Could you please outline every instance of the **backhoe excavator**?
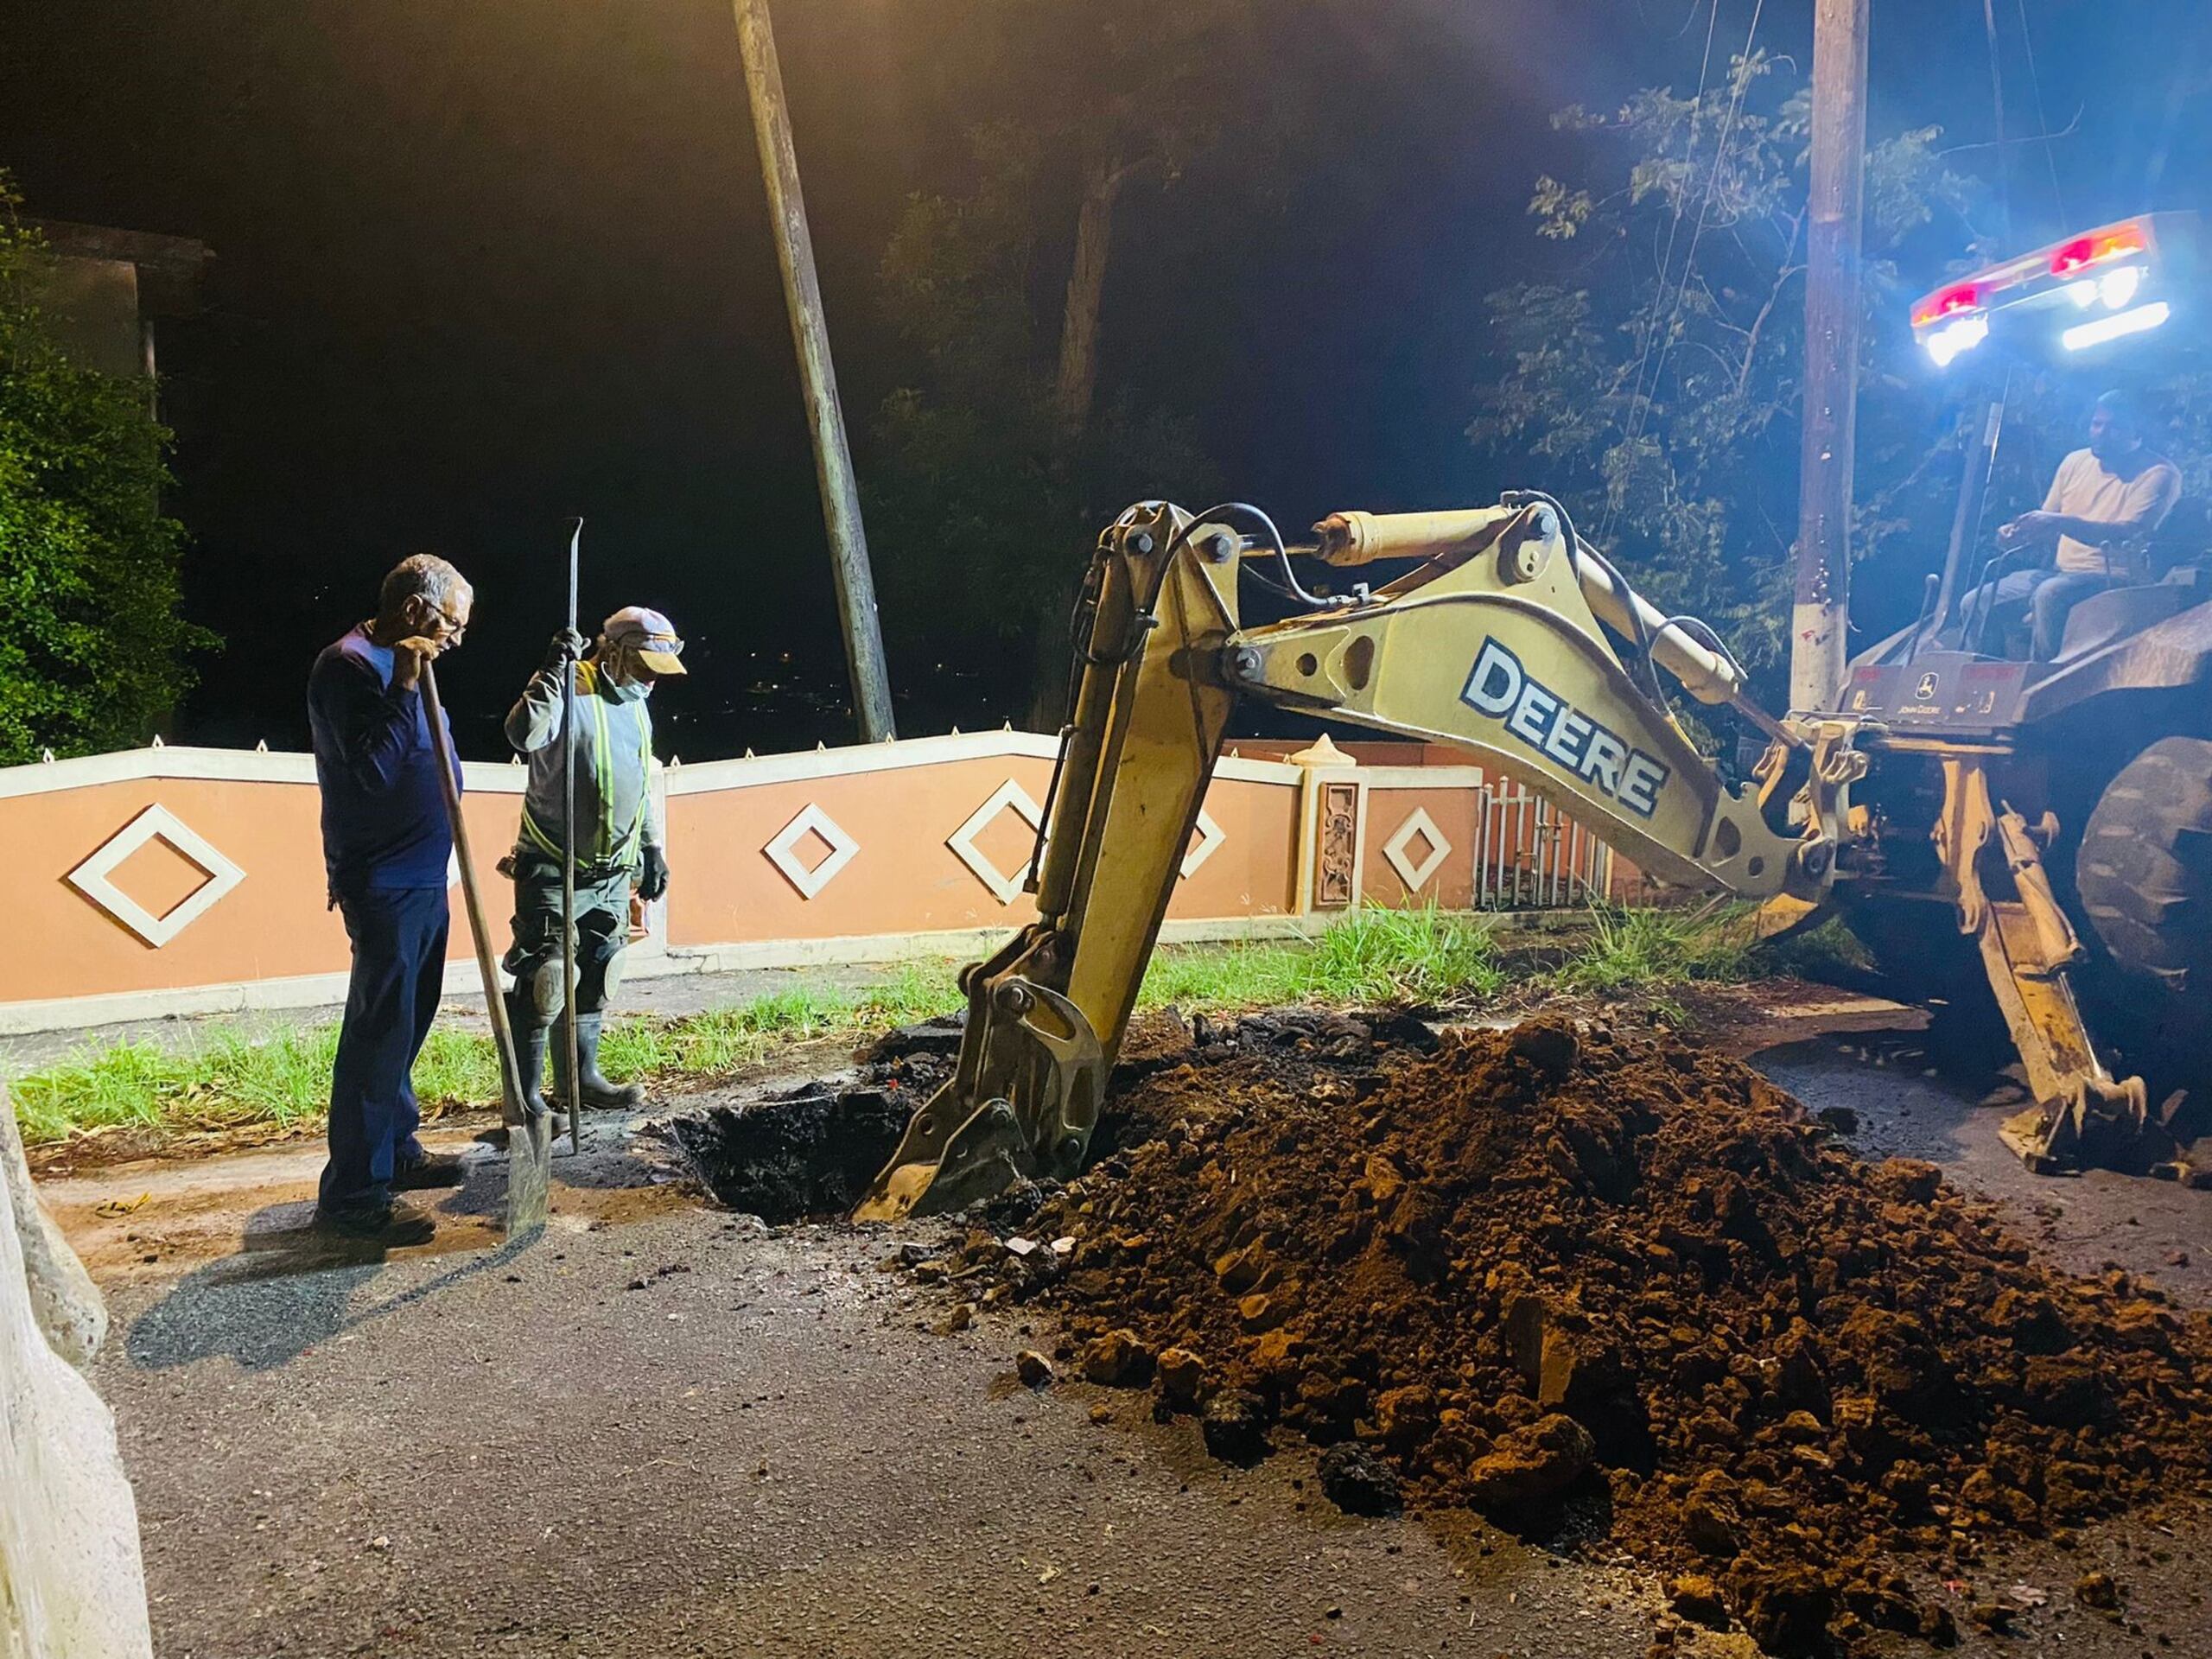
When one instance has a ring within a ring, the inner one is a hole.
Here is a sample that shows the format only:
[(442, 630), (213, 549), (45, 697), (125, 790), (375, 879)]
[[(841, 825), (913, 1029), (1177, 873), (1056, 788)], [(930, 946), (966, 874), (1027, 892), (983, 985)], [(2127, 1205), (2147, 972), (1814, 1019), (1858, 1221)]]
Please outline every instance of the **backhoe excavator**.
[[(2020, 698), (2050, 693), (2017, 663), (1976, 677), (1980, 659), (1857, 667), (1840, 709), (1770, 717), (1747, 697), (1745, 671), (1704, 623), (1662, 614), (1584, 542), (1553, 497), (1518, 491), (1491, 507), (1425, 514), (1332, 514), (1300, 551), (1339, 569), (1417, 557), (1422, 563), (1383, 585), (1319, 597), (1300, 588), (1284, 540), (1263, 512), (1237, 503), (1193, 516), (1164, 502), (1131, 506), (1100, 537), (1074, 629), (1078, 671), (1033, 873), (1038, 918), (962, 976), (968, 1017), (954, 1077), (918, 1111), (855, 1214), (861, 1220), (960, 1210), (1026, 1179), (1072, 1178), (1083, 1166), (1109, 1074), (1234, 707), (1245, 697), (1405, 738), (1452, 745), (1548, 798), (1656, 878), (1759, 900), (1762, 932), (1787, 932), (1866, 893), (1930, 941), (1971, 940), (2013, 1037), (2037, 1104), (2005, 1131), (2031, 1166), (2053, 1170), (2156, 1137), (2142, 1080), (2108, 1072), (2084, 1023), (2070, 977), (2086, 953), (2044, 861), (2062, 834), (2030, 776), (2048, 769), (2005, 728)], [(1732, 788), (1686, 736), (1670, 708), (1662, 673), (1701, 704), (1732, 707), (1768, 739), (1749, 783)], [(2126, 642), (2092, 655), (2067, 707), (2161, 676), (2156, 664)], [(1300, 613), (1249, 628), (1240, 623), (1239, 571), (1270, 564)], [(2212, 650), (2201, 645), (2189, 662), (2171, 652), (2164, 680), (2194, 691)], [(2008, 800), (2026, 785), (2032, 819)]]

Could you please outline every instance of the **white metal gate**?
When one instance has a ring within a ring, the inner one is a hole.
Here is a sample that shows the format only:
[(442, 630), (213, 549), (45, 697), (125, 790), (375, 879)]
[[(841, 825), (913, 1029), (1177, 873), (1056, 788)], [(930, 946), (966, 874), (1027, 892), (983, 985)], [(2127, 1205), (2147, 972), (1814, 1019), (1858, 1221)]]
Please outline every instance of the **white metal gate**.
[(1531, 791), (1509, 782), (1484, 785), (1477, 792), (1478, 828), (1473, 889), (1474, 908), (1491, 910), (1560, 908), (1603, 901), (1611, 891), (1612, 854), (1592, 832)]

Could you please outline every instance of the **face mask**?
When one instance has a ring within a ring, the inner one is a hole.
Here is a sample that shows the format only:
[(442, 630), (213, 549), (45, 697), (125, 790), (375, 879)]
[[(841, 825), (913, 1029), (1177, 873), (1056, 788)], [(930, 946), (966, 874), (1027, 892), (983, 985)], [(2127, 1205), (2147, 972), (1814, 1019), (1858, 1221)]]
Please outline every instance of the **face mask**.
[(618, 647), (613, 654), (613, 658), (602, 676), (602, 686), (611, 700), (624, 703), (641, 701), (650, 696), (653, 683), (650, 677), (638, 675), (628, 647)]

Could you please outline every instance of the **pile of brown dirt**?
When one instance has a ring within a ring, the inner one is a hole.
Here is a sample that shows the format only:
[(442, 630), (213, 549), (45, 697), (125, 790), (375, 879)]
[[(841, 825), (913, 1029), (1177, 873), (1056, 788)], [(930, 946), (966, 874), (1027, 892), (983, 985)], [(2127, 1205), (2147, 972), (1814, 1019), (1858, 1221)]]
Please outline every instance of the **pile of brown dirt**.
[(1527, 1531), (1573, 1519), (1724, 1599), (1761, 1644), (1780, 1654), (1858, 1649), (1880, 1630), (1948, 1639), (1951, 1615), (1918, 1598), (1899, 1562), (1967, 1567), (1984, 1539), (2047, 1532), (2201, 1485), (2212, 1463), (2212, 1324), (2117, 1273), (2084, 1281), (2039, 1267), (1986, 1208), (1962, 1200), (1926, 1164), (1866, 1164), (1750, 1069), (1660, 1033), (1543, 1020), (1395, 1058), (1357, 1021), (1289, 1033), (1209, 1033), (1120, 1100), (1120, 1147), (1020, 1221), (1019, 1240), (971, 1228), (963, 1284), (1056, 1304), (1094, 1381), (1154, 1384), (1160, 1411), (1201, 1413), (1210, 1444), (1254, 1450), (1267, 1424), (1377, 1455), (1340, 1463), (1363, 1506), (1389, 1503), (1392, 1477), (1413, 1506), (1469, 1505)]

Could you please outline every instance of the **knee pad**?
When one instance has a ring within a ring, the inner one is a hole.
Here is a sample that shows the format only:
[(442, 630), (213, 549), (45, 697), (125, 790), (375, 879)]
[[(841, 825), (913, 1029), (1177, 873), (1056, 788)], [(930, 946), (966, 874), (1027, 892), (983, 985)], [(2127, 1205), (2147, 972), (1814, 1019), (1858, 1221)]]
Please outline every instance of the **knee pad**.
[(618, 945), (602, 954), (595, 951), (580, 965), (577, 1008), (581, 1014), (600, 1014), (608, 1005), (624, 977), (626, 950)]
[(558, 955), (542, 961), (517, 977), (517, 987), (532, 1014), (536, 1025), (549, 1026), (559, 1014), (565, 1002), (563, 986), (563, 964)]

